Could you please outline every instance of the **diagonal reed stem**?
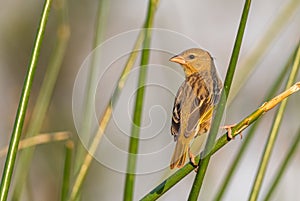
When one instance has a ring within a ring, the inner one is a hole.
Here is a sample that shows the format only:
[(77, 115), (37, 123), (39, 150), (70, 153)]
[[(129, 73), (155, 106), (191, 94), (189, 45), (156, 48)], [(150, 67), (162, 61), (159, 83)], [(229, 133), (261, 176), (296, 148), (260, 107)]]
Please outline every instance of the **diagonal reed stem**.
[(50, 0), (46, 0), (43, 9), (37, 33), (35, 40), (33, 49), (24, 83), (16, 116), (14, 126), (12, 133), (8, 151), (2, 176), (1, 184), (0, 189), (0, 200), (3, 201), (7, 200), (7, 197), (10, 185), (16, 158), (18, 146), (20, 139), (28, 103), (33, 81), (39, 56), (41, 46), (45, 30), (52, 1)]
[[(300, 90), (300, 82), (297, 82), (291, 87), (287, 90), (283, 92), (269, 101), (265, 103), (256, 110), (249, 115), (238, 123), (233, 127), (231, 129), (232, 133), (232, 137), (236, 136), (252, 124), (263, 115), (267, 112), (272, 109), (283, 100), (294, 93)], [(195, 169), (189, 162), (187, 164), (161, 183), (150, 192), (140, 200), (145, 201), (155, 200), (161, 196), (176, 184), (193, 170)], [(209, 156), (211, 156), (214, 154), (224, 146), (230, 142), (227, 138), (228, 134), (227, 132), (217, 140), (215, 145), (212, 150), (208, 154), (204, 156), (204, 159)], [(200, 157), (204, 152), (195, 157), (195, 161), (199, 163)]]
[[(287, 102), (287, 100), (283, 100), (278, 110), (273, 122), (272, 129), (270, 132), (266, 146), (265, 145), (264, 153), (260, 162), (259, 168), (252, 188), (251, 193), (249, 197), (249, 201), (253, 201), (257, 200), (262, 184), (270, 157), (277, 137), (279, 128), (281, 123), (286, 106)], [(300, 63), (300, 41), (298, 44), (298, 49), (290, 75), (286, 85), (286, 89), (288, 90), (292, 85), (292, 84), (296, 78), (299, 69)]]
[[(253, 138), (255, 132), (259, 125), (262, 119), (258, 119), (251, 127), (247, 134), (247, 135), (241, 147), (237, 152), (237, 154), (227, 173), (227, 174), (224, 179), (223, 182), (219, 188), (218, 192), (215, 198), (214, 197), (214, 201), (221, 201), (223, 198), (224, 194), (229, 186), (229, 183), (231, 180), (247, 148)], [(291, 66), (291, 63), (294, 56), (296, 52), (296, 49), (292, 54), (288, 60), (286, 65), (285, 66), (279, 74), (276, 80), (266, 96), (263, 100), (267, 100), (272, 98), (281, 85), (281, 84), (286, 76), (287, 72)]]
[(224, 84), (224, 88), (221, 95), (220, 102), (217, 106), (215, 116), (210, 130), (208, 136), (207, 142), (204, 149), (204, 156), (209, 155), (199, 161), (199, 168), (197, 173), (191, 190), (189, 196), (188, 201), (196, 201), (198, 198), (203, 181), (209, 163), (210, 157), (209, 152), (211, 151), (215, 143), (216, 138), (219, 126), (222, 119), (223, 114), (227, 100), (227, 97), (229, 93), (237, 63), (240, 50), (245, 29), (247, 21), (249, 10), (250, 10), (251, 0), (246, 0), (244, 6), (240, 22), (238, 31), (231, 58), (227, 72)]

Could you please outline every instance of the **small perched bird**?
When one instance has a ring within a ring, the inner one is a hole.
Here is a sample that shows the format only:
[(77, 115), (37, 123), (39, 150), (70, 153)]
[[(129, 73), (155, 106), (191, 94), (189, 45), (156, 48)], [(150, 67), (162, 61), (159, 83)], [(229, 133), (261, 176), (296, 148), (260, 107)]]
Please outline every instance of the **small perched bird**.
[(218, 103), (222, 88), (222, 83), (217, 73), (213, 59), (209, 53), (203, 49), (193, 48), (185, 51), (171, 58), (170, 61), (178, 63), (182, 66), (185, 74), (185, 80), (180, 87), (176, 96), (173, 109), (171, 132), (174, 137), (174, 139), (177, 143), (171, 160), (170, 166), (171, 170), (175, 167), (181, 168), (185, 163), (187, 153), (189, 153), (189, 158), (193, 165), (195, 165), (194, 156), (190, 150), (190, 145), (194, 138), (209, 131), (214, 107)]

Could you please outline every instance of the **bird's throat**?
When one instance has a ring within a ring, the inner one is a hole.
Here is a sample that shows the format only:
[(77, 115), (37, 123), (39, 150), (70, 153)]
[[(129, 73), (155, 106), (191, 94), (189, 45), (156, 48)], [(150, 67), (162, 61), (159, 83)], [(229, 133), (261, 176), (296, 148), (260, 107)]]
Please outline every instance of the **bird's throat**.
[(188, 77), (193, 74), (197, 72), (197, 70), (193, 67), (187, 64), (186, 65), (182, 65), (183, 69), (185, 73), (186, 77)]

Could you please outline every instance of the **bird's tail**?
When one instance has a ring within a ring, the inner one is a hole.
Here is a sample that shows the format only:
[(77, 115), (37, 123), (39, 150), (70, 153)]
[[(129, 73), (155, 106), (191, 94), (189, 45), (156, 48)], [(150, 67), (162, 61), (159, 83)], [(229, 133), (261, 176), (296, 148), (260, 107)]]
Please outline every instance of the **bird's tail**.
[(184, 166), (186, 158), (187, 153), (189, 148), (188, 144), (177, 141), (175, 149), (171, 160), (170, 167), (172, 170), (175, 167), (180, 168)]

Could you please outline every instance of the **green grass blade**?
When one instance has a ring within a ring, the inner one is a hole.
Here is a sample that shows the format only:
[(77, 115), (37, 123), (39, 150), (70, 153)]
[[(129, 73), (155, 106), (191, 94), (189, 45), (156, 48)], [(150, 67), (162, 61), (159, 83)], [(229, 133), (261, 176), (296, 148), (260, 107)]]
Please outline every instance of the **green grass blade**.
[(24, 121), (28, 103), (34, 77), (39, 56), (41, 46), (45, 30), (52, 1), (50, 0), (46, 0), (43, 9), (37, 33), (34, 44), (34, 46), (30, 60), (27, 73), (25, 79), (19, 104), (16, 116), (13, 130), (11, 136), (8, 152), (6, 159), (1, 181), (0, 192), (0, 201), (6, 201), (10, 185), (16, 158), (19, 143)]
[(149, 62), (150, 50), (151, 35), (154, 18), (157, 5), (159, 1), (157, 0), (151, 0), (149, 1), (147, 17), (145, 25), (145, 35), (141, 59), (139, 76), (137, 93), (135, 103), (134, 114), (129, 147), (128, 151), (127, 172), (125, 182), (124, 191), (124, 195), (123, 200), (129, 201), (133, 200), (134, 190), (135, 176), (137, 155), (138, 151), (140, 129), (142, 116), (143, 103), (145, 87), (147, 72), (147, 66)]
[[(241, 147), (237, 152), (237, 154), (234, 159), (227, 173), (223, 182), (219, 188), (218, 193), (214, 199), (216, 201), (221, 201), (223, 198), (225, 192), (226, 192), (228, 185), (232, 178), (247, 148), (253, 138), (255, 132), (261, 121), (261, 119), (258, 119), (252, 126), (248, 132), (245, 139)], [(279, 74), (275, 81), (273, 85), (266, 96), (263, 100), (268, 100), (272, 98), (276, 93), (280, 87), (288, 71), (291, 66), (291, 61), (294, 56), (296, 52), (296, 49), (292, 54), (288, 60), (286, 65), (285, 66)]]
[(276, 189), (285, 171), (288, 166), (289, 163), (296, 152), (297, 149), (300, 141), (300, 130), (299, 128), (297, 136), (293, 139), (293, 143), (286, 156), (283, 160), (283, 161), (276, 174), (275, 174), (276, 176), (271, 185), (269, 186), (271, 186), (266, 195), (264, 199), (261, 200), (268, 201), (270, 200), (273, 193)]
[[(240, 50), (245, 29), (247, 21), (249, 11), (251, 3), (251, 0), (246, 0), (245, 3), (240, 23), (236, 39), (231, 58), (227, 72), (224, 84), (224, 88), (221, 95), (220, 102), (216, 109), (216, 114), (212, 123), (211, 129), (210, 129), (206, 145), (205, 144), (204, 154), (207, 155), (212, 149), (215, 143), (216, 138), (222, 118), (225, 107), (227, 101), (227, 97), (229, 93), (237, 63)], [(189, 199), (187, 200), (193, 201), (197, 201), (199, 194), (208, 165), (210, 159), (210, 155), (202, 160), (199, 161), (199, 168), (189, 195)]]
[[(29, 123), (28, 128), (26, 132), (26, 137), (32, 137), (38, 134), (42, 126), (43, 121), (49, 106), (52, 95), (59, 73), (61, 66), (65, 53), (69, 39), (70, 33), (70, 29), (66, 15), (66, 5), (63, 1), (59, 10), (61, 14), (60, 25), (58, 26), (57, 37), (57, 42), (50, 60), (45, 77), (43, 82), (31, 117), (31, 121)], [(14, 187), (12, 198), (14, 200), (20, 200), (21, 194), (23, 189), (24, 183), (26, 183), (32, 157), (36, 147), (32, 147), (21, 151), (19, 159), (19, 163), (23, 165), (16, 168), (16, 184)]]
[(71, 171), (72, 163), (72, 154), (74, 150), (74, 145), (73, 141), (69, 140), (65, 143), (65, 159), (64, 168), (63, 179), (61, 195), (61, 201), (66, 201), (68, 197), (69, 190), (70, 184)]
[[(97, 55), (93, 54), (92, 57), (91, 66), (89, 69), (87, 80), (87, 84), (84, 93), (85, 93), (84, 97), (84, 101), (83, 118), (82, 127), (79, 133), (91, 133), (91, 125), (94, 109), (93, 100), (94, 102), (94, 92), (97, 86), (98, 73), (97, 73), (99, 66), (96, 64), (99, 64), (99, 61), (96, 62), (97, 58), (101, 51), (97, 50)], [(109, 6), (110, 2), (107, 0), (102, 0), (97, 2), (98, 4), (98, 8), (95, 29), (95, 33), (93, 43), (93, 49), (97, 48), (103, 41), (107, 19), (108, 14), (109, 10)], [(81, 141), (78, 141), (76, 150), (75, 167), (75, 171), (73, 172), (78, 172), (83, 161), (84, 157), (87, 152), (84, 146), (82, 146)], [(80, 137), (88, 136), (89, 135), (84, 135)]]
[[(287, 99), (283, 100), (278, 110), (274, 120), (273, 122), (272, 129), (269, 135), (267, 143), (264, 150), (264, 153), (260, 162), (259, 168), (257, 172), (255, 180), (249, 197), (249, 201), (253, 201), (257, 200), (262, 184), (267, 167), (273, 148), (275, 142), (277, 137), (278, 132), (285, 109), (286, 108), (287, 100), (285, 100)], [(300, 44), (299, 42), (297, 52), (291, 72), (288, 80), (286, 85), (286, 89), (287, 89), (292, 86), (293, 83), (296, 78), (298, 72), (300, 61)]]

